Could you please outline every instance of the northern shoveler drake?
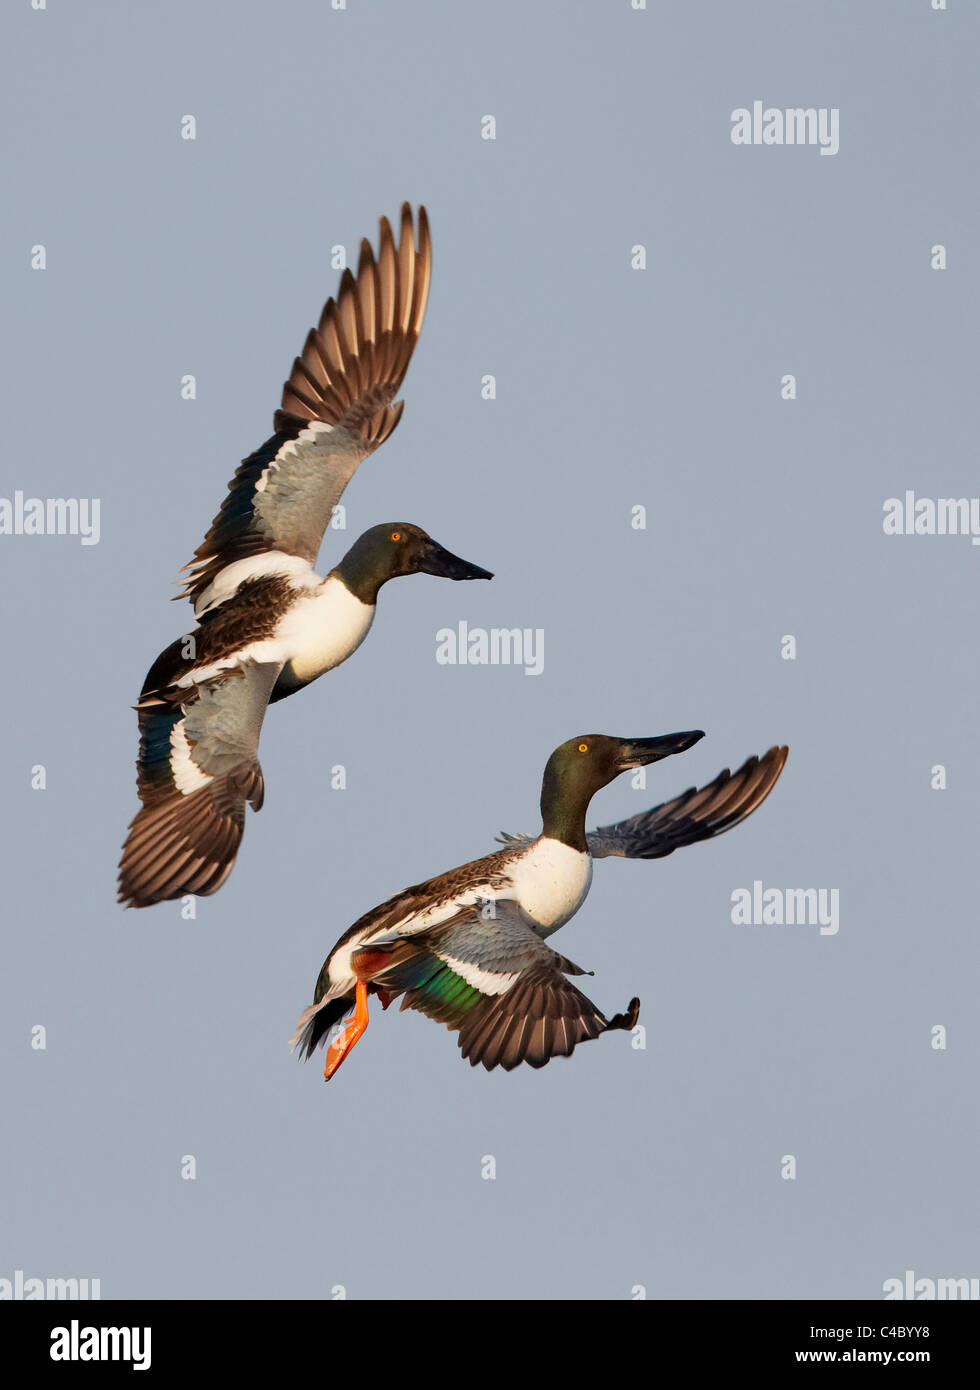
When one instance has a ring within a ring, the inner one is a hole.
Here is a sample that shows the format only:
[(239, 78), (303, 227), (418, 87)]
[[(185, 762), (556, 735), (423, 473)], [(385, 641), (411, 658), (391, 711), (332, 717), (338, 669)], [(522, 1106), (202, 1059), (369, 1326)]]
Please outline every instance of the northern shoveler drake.
[[(586, 833), (585, 818), (592, 795), (621, 773), (686, 750), (703, 737), (701, 730), (648, 738), (583, 735), (554, 750), (545, 768), (541, 797), (542, 832), (537, 837), (503, 836), (508, 847), (402, 891), (358, 920), (338, 941), (321, 968), (312, 1005), (302, 1013), (292, 1044), (307, 1059), (321, 1042), (328, 1041), (324, 1077), (329, 1080), (368, 1025), (368, 995), (377, 994), (384, 1009), (400, 994), (403, 1008), (416, 1009), (458, 1031), (462, 1055), (490, 1070), (499, 1065), (508, 1070), (525, 1061), (536, 1068), (609, 1030), (634, 1027), (641, 1002), (635, 997), (624, 1012), (608, 1018), (565, 977), (588, 973), (545, 945), (545, 939), (572, 918), (590, 890), (593, 859), (608, 856), (654, 859), (733, 828), (759, 807), (775, 785), (788, 756), (788, 747), (773, 747), (762, 757), (751, 756), (733, 776), (726, 768), (712, 782), (616, 824)], [(340, 1025), (353, 1007), (353, 1020)]]
[(395, 401), (423, 323), (431, 271), (431, 244), (425, 208), (419, 208), (417, 243), (410, 206), (405, 203), (397, 246), (387, 219), (381, 218), (378, 255), (364, 239), (356, 278), (345, 269), (336, 299), (329, 299), (284, 387), (271, 438), (241, 463), (211, 527), (190, 564), (184, 592), (194, 603), (197, 626), (161, 653), (146, 678), (138, 705), (140, 740), (137, 789), (143, 805), (130, 825), (120, 864), (119, 901), (138, 908), (186, 894), (211, 894), (220, 887), (233, 867), (243, 833), (246, 801), (257, 811), (263, 799), (263, 778), (256, 752), (267, 705), (293, 693), (347, 659), (363, 641), (374, 619), (379, 588), (397, 576), (422, 573), (458, 580), (493, 578), (489, 572), (452, 554), (414, 524), (393, 521), (366, 531), (324, 580), (313, 569), (330, 516), (360, 462), (389, 437), (401, 418), (404, 403)]

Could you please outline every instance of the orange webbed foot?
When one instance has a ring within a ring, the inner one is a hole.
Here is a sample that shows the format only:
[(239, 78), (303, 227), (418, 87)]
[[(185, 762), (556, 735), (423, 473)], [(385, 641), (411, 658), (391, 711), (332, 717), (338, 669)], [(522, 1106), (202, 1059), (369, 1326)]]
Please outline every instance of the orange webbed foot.
[(344, 1026), (327, 1048), (323, 1075), (325, 1080), (330, 1080), (355, 1044), (365, 1031), (369, 1022), (367, 984), (358, 980), (355, 993), (355, 1010), (353, 1019)]

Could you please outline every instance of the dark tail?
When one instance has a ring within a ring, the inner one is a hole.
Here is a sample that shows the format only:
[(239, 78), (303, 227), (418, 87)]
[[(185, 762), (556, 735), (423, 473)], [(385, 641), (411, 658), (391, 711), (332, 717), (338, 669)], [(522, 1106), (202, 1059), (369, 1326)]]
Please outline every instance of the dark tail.
[(300, 1060), (308, 1060), (320, 1044), (324, 1042), (331, 1028), (353, 1009), (353, 1001), (345, 997), (340, 997), (319, 1005), (311, 1005), (301, 1014), (297, 1027), (297, 1031), (290, 1041), (292, 1050), (297, 1052)]

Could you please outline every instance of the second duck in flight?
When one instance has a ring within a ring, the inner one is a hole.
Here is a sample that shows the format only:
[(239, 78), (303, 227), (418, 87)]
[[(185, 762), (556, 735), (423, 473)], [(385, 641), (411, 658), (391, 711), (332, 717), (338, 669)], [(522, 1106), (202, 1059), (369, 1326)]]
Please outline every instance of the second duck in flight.
[[(704, 736), (698, 730), (648, 738), (616, 738), (603, 735), (584, 735), (558, 746), (545, 767), (541, 796), (542, 832), (538, 837), (505, 836), (508, 847), (402, 891), (358, 920), (337, 942), (321, 968), (312, 1004), (301, 1015), (293, 1044), (308, 1059), (320, 1043), (327, 1042), (324, 1077), (329, 1080), (368, 1025), (368, 994), (375, 993), (384, 1007), (401, 994), (403, 1004), (457, 1030), (463, 1056), (489, 1070), (499, 1065), (508, 1070), (525, 1061), (536, 1068), (609, 1030), (633, 1028), (639, 1013), (639, 999), (632, 999), (626, 1011), (609, 1019), (565, 977), (588, 973), (545, 945), (545, 939), (572, 918), (590, 890), (593, 857), (659, 858), (733, 828), (759, 807), (775, 785), (789, 753), (786, 747), (773, 747), (761, 758), (751, 756), (733, 776), (726, 768), (711, 783), (619, 823), (586, 833), (585, 819), (592, 796), (621, 773), (687, 750)], [(341, 1024), (353, 1007), (353, 1020)]]
[(265, 786), (256, 752), (266, 708), (346, 660), (363, 641), (373, 621), (379, 588), (397, 576), (424, 573), (456, 580), (493, 578), (489, 572), (450, 553), (417, 526), (402, 521), (374, 527), (363, 534), (324, 580), (312, 569), (334, 508), (360, 462), (389, 437), (401, 418), (403, 406), (394, 400), (406, 373), (425, 313), (431, 269), (431, 246), (425, 209), (419, 208), (417, 246), (410, 207), (405, 203), (397, 248), (387, 219), (382, 218), (377, 259), (367, 239), (362, 242), (357, 277), (344, 270), (337, 299), (329, 299), (284, 387), (271, 438), (239, 466), (226, 498), (192, 563), (185, 593), (193, 600), (198, 626), (163, 651), (148, 673), (139, 701), (140, 750), (137, 765), (141, 808), (130, 825), (120, 864), (119, 900), (138, 908), (186, 894), (211, 894), (219, 888), (233, 867), (243, 833), (246, 801), (258, 811)]

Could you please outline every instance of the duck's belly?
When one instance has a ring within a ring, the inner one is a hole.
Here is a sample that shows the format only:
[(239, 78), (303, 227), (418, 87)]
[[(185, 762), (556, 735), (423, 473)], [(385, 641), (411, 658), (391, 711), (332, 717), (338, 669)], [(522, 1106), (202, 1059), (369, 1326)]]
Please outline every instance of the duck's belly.
[(565, 924), (576, 912), (588, 894), (592, 878), (592, 861), (588, 853), (576, 850), (558, 840), (542, 837), (519, 859), (511, 866), (510, 875), (513, 885), (511, 892), (518, 900), (523, 912), (543, 938)]
[(318, 591), (294, 604), (276, 631), (276, 639), (288, 655), (276, 689), (277, 697), (303, 686), (347, 659), (363, 641), (372, 623), (376, 608), (357, 599), (338, 578), (329, 577)]

